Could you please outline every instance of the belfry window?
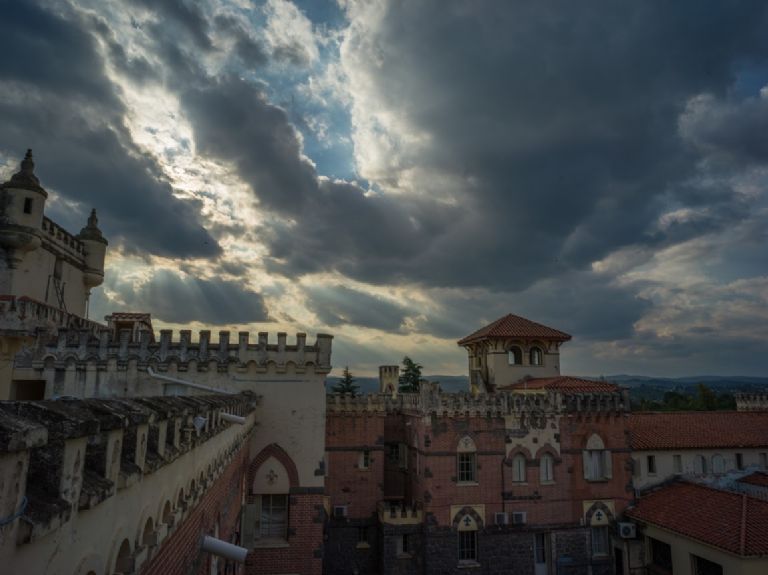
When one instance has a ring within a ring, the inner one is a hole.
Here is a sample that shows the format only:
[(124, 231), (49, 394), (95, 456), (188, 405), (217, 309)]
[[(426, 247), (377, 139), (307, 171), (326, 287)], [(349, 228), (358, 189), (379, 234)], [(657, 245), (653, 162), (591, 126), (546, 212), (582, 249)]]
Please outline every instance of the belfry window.
[(535, 366), (539, 366), (543, 364), (543, 355), (542, 350), (538, 347), (531, 347), (529, 354), (529, 358), (530, 364)]
[(516, 346), (512, 346), (508, 351), (508, 361), (509, 365), (522, 365), (522, 352), (520, 348)]
[(32, 213), (33, 199), (28, 197), (24, 199), (23, 212), (26, 214), (30, 214)]

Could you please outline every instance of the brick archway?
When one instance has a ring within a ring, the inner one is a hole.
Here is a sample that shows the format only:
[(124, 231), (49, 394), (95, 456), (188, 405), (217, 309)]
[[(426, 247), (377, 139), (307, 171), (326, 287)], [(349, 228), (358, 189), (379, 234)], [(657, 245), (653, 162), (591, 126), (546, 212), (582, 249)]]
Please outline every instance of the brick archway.
[(484, 528), (484, 523), (480, 515), (476, 511), (476, 510), (469, 506), (465, 506), (457, 512), (452, 521), (452, 530), (458, 530), (459, 523), (467, 514), (474, 520), (476, 525), (479, 530)]
[(271, 457), (273, 457), (281, 463), (285, 469), (288, 475), (290, 487), (295, 488), (299, 487), (299, 478), (297, 469), (293, 461), (283, 448), (276, 443), (273, 443), (263, 448), (251, 462), (248, 469), (248, 483), (250, 492), (257, 472), (261, 465)]

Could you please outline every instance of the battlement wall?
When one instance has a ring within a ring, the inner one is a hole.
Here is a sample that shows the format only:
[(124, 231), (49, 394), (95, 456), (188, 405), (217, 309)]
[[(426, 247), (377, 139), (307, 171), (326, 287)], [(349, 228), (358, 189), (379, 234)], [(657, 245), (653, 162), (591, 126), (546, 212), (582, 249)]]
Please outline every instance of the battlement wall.
[(768, 393), (737, 393), (735, 396), (737, 411), (768, 411)]
[(278, 371), (286, 370), (290, 364), (296, 374), (311, 366), (315, 373), (328, 373), (331, 368), (330, 363), (332, 336), (319, 333), (315, 344), (307, 346), (305, 333), (298, 333), (293, 343), (289, 344), (286, 333), (277, 333), (277, 342), (269, 343), (267, 332), (259, 332), (257, 342), (251, 342), (249, 332), (238, 332), (236, 341), (232, 341), (230, 331), (219, 331), (218, 342), (212, 342), (210, 330), (200, 331), (197, 341), (192, 341), (192, 330), (181, 330), (175, 340), (172, 330), (161, 330), (159, 339), (155, 339), (150, 331), (140, 331), (138, 338), (132, 337), (132, 330), (124, 329), (115, 337), (110, 329), (102, 328), (95, 333), (93, 329), (74, 329), (60, 328), (56, 338), (40, 341), (37, 347), (17, 356), (15, 366), (39, 369), (46, 367), (63, 368), (74, 363), (76, 368), (85, 368), (86, 364), (94, 364), (98, 367), (104, 366), (112, 359), (119, 365), (132, 361), (139, 368), (150, 366), (165, 372), (170, 364), (175, 364), (179, 371), (208, 371), (210, 362), (217, 364), (219, 370), (226, 371), (229, 365), (253, 368), (257, 371), (266, 371), (270, 364)]
[[(97, 399), (0, 403), (0, 477), (8, 479), (0, 484), (0, 518), (11, 521), (0, 528), (0, 560), (14, 572), (43, 572), (54, 556), (61, 572), (77, 572), (83, 561), (97, 561), (100, 572), (136, 572), (169, 534), (178, 529), (212, 483), (234, 462), (246, 469), (248, 454), (248, 441), (256, 424), (257, 397), (251, 394), (182, 397), (151, 397), (128, 400), (101, 400)], [(130, 555), (118, 558), (120, 542), (129, 541)], [(245, 424), (228, 423), (225, 413), (245, 417)]]
[(367, 394), (354, 396), (350, 394), (328, 394), (326, 404), (328, 414), (348, 414), (377, 413), (381, 414), (411, 412), (419, 414), (449, 417), (460, 416), (480, 417), (514, 415), (526, 412), (565, 413), (579, 414), (617, 412), (629, 411), (629, 400), (625, 392), (581, 393), (573, 393), (549, 392), (545, 394), (519, 394), (506, 392), (479, 395), (475, 397), (467, 393), (444, 393), (428, 391), (419, 393), (401, 393), (394, 397), (390, 394)]
[(43, 216), (42, 223), (42, 232), (41, 237), (44, 244), (49, 243), (57, 251), (68, 256), (83, 267), (86, 255), (86, 251), (84, 243), (78, 239), (72, 234), (46, 216)]

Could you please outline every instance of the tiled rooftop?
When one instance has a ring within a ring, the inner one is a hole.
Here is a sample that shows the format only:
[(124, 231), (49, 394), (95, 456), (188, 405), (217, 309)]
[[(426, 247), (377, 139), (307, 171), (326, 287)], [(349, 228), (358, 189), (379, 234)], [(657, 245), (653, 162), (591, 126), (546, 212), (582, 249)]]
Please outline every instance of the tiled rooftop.
[(619, 390), (619, 386), (610, 382), (590, 380), (567, 376), (560, 376), (548, 378), (535, 378), (499, 387), (500, 390), (514, 391), (515, 390), (546, 390), (582, 393), (611, 392)]
[(560, 331), (512, 314), (508, 314), (458, 341), (458, 345), (464, 345), (476, 341), (489, 338), (517, 338), (528, 339), (537, 338), (561, 341), (568, 341), (572, 337), (568, 334)]
[(738, 482), (753, 485), (764, 487), (768, 487), (768, 473), (760, 472), (754, 472), (737, 480)]
[(707, 411), (709, 412), (653, 412), (632, 414), (629, 421), (632, 449), (639, 450), (695, 449), (732, 448), (746, 447), (755, 448), (768, 446), (768, 412)]
[(636, 506), (625, 513), (633, 519), (642, 521), (739, 555), (768, 555), (768, 502), (745, 495), (718, 490), (696, 484), (680, 482), (662, 488), (640, 499)]

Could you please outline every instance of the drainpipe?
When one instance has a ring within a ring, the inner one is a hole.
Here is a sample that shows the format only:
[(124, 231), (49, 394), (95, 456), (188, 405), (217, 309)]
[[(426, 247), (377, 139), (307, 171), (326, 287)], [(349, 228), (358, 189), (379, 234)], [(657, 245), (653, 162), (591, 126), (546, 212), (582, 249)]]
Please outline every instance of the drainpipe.
[(213, 393), (233, 395), (237, 395), (237, 393), (230, 391), (194, 383), (184, 380), (156, 373), (151, 367), (147, 367), (147, 372), (150, 377), (168, 382), (193, 388)]
[(209, 536), (204, 536), (201, 546), (202, 551), (211, 553), (240, 563), (244, 563), (249, 550), (246, 548), (232, 544), (222, 540)]

